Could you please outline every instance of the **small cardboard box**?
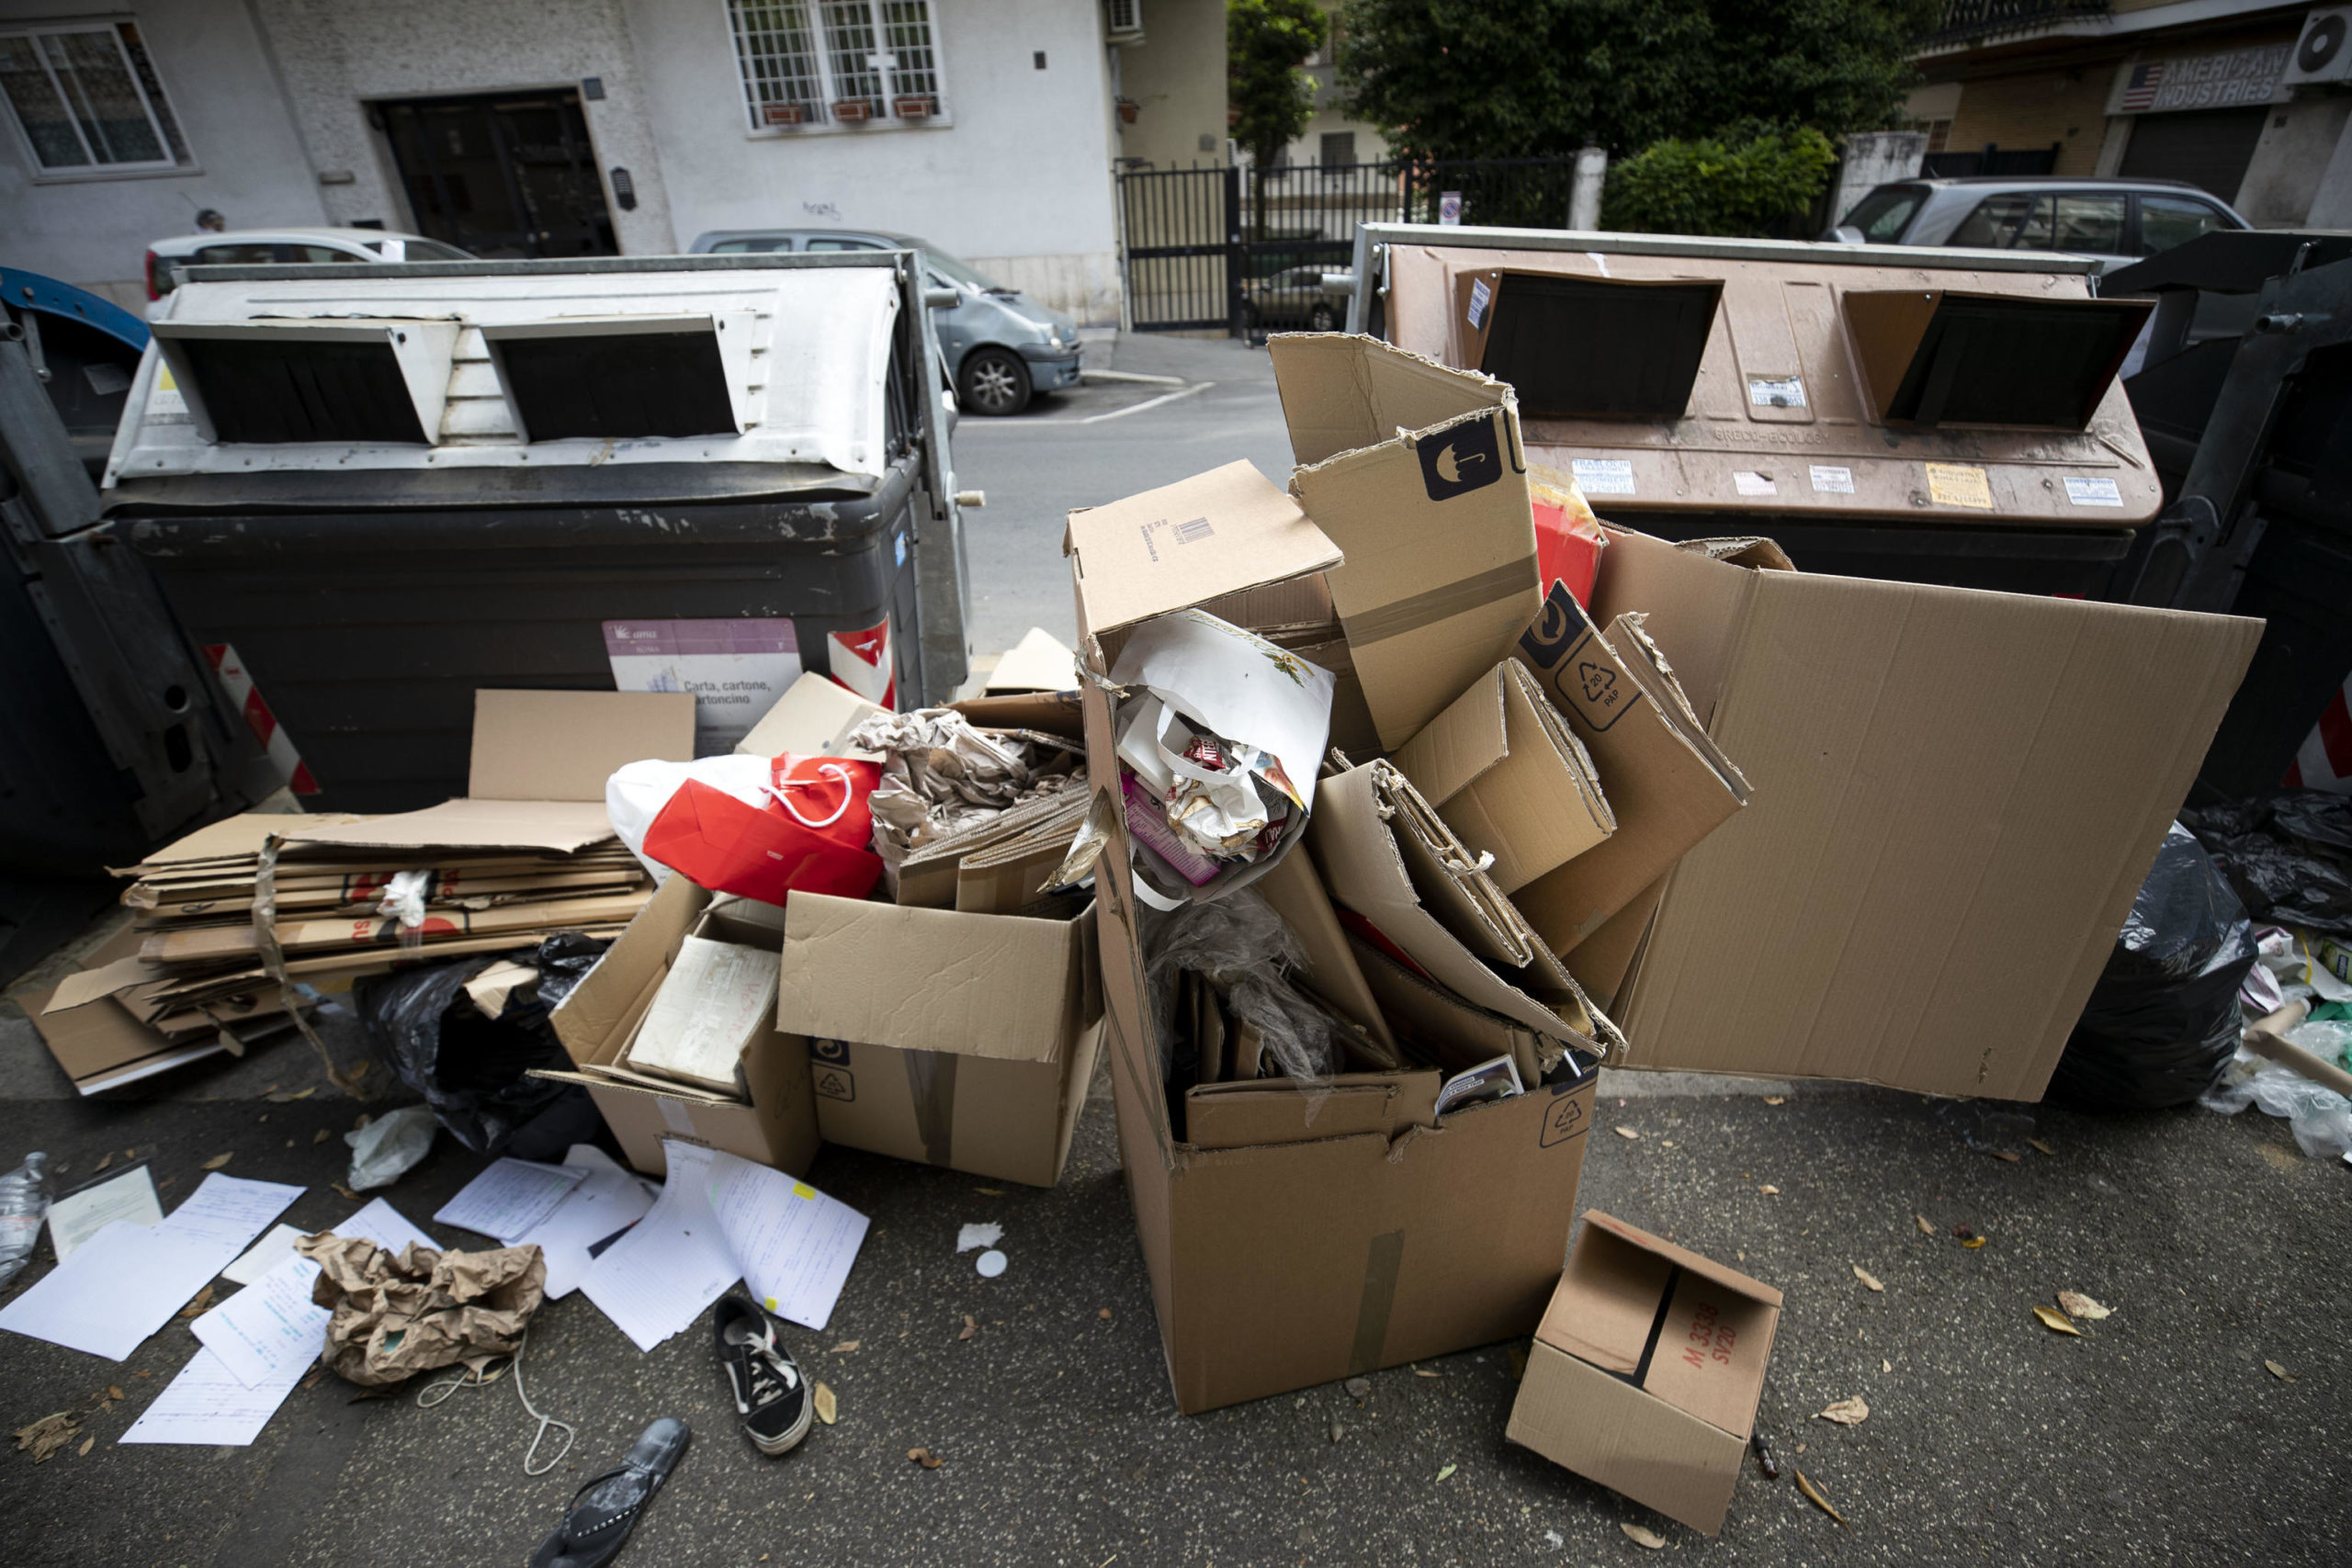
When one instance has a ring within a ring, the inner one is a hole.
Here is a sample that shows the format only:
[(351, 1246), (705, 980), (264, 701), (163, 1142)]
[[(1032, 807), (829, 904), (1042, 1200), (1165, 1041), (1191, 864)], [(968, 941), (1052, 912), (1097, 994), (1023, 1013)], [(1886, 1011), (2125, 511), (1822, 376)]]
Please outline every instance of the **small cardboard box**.
[(889, 710), (865, 700), (827, 676), (805, 671), (733, 749), (734, 753), (773, 758), (789, 753), (872, 760), (875, 754), (849, 749), (848, 733), (869, 717), (888, 715)]
[(1536, 1335), (1507, 1429), (1506, 1438), (1712, 1537), (1719, 1531), (1744, 1460), (1782, 1303), (1781, 1292), (1598, 1211), (1589, 1211)]
[(1328, 573), (1329, 588), (1384, 749), (1401, 747), (1508, 653), (1540, 605), (1534, 529), (1518, 412), (1510, 387), (1482, 376), (1449, 368), (1368, 338), (1324, 334), (1277, 334), (1269, 344), (1297, 468), (1291, 486), (1308, 515), (1346, 558)]
[(818, 1129), (828, 1142), (1001, 1179), (1051, 1188), (1064, 1168), (1102, 1035), (1091, 915), (1058, 919), (980, 914), (795, 893), (786, 904), (777, 1018), (779, 1028), (809, 1039)]
[[(1276, 1105), (1258, 1085), (1209, 1092), (1208, 1137), (1280, 1140), (1215, 1148), (1176, 1137), (1144, 984), (1137, 908), (1128, 878), (1110, 873), (1129, 856), (1122, 813), (1112, 807), (1096, 880), (1105, 1038), (1126, 1175), (1177, 1405), (1189, 1414), (1525, 1334), (1535, 1324), (1565, 1253), (1597, 1074), (1532, 1087), (1529, 1093), (1431, 1118), (1437, 1074), (1422, 1068), (1351, 1083), (1327, 1137), (1301, 1120), (1299, 1093)], [(1238, 625), (1269, 625), (1247, 608), (1251, 593), (1329, 568), (1337, 553), (1328, 537), (1272, 487), (1240, 465), (1071, 516), (1065, 540), (1076, 586), (1081, 666), (1106, 676), (1127, 625), (1197, 604)], [(1116, 777), (1108, 695), (1091, 679), (1080, 689), (1094, 789)], [(1448, 1010), (1467, 1011), (1431, 992), (1429, 1028), (1449, 1032)], [(1502, 657), (1493, 650), (1473, 664), (1437, 707)]]
[[(635, 1168), (657, 1176), (666, 1172), (662, 1139), (680, 1136), (797, 1176), (806, 1176), (820, 1144), (805, 1040), (772, 1028), (752, 1042), (741, 1060), (749, 1104), (720, 1100), (695, 1091), (613, 1081), (589, 1072), (541, 1072), (536, 1075), (584, 1084)], [(755, 918), (764, 907), (715, 897), (682, 875), (673, 875), (550, 1017), (550, 1024), (576, 1065), (619, 1066), (688, 934), (774, 950), (781, 941), (780, 928)]]

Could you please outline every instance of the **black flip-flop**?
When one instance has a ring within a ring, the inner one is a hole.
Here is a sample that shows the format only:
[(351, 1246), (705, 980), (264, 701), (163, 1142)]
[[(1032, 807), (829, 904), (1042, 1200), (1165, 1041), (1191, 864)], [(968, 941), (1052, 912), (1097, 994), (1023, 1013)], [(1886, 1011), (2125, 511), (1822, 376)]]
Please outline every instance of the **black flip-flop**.
[(638, 1438), (621, 1466), (588, 1481), (575, 1495), (563, 1521), (538, 1547), (529, 1561), (529, 1568), (599, 1568), (617, 1555), (639, 1517), (668, 1477), (689, 1443), (691, 1432), (684, 1422), (666, 1416), (652, 1423)]

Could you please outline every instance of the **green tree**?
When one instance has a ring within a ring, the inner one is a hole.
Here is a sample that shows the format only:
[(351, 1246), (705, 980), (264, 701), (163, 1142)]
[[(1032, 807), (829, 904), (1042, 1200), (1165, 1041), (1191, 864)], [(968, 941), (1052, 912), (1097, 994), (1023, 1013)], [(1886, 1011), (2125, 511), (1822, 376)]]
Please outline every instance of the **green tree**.
[(1315, 83), (1301, 67), (1328, 37), (1327, 17), (1314, 0), (1227, 0), (1228, 102), (1234, 113), (1232, 133), (1260, 170), (1272, 168), (1288, 143), (1303, 131), (1315, 111)]
[(1445, 159), (1565, 155), (1589, 142), (1622, 156), (1667, 139), (1718, 137), (1747, 122), (1784, 129), (1808, 127), (1831, 137), (1890, 124), (1916, 75), (1909, 61), (1914, 40), (1939, 11), (1938, 0), (1347, 0), (1338, 82), (1352, 112), (1380, 126), (1391, 145), (1408, 157)]

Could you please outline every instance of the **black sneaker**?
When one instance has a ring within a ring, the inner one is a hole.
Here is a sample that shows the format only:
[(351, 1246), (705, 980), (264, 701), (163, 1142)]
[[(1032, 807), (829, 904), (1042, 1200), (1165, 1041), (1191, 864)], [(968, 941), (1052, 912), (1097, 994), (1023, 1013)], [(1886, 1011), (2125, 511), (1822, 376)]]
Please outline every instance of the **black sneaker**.
[(778, 1341), (775, 1317), (744, 1298), (729, 1295), (720, 1299), (713, 1312), (717, 1356), (729, 1379), (741, 1427), (763, 1453), (774, 1456), (785, 1453), (803, 1440), (810, 1427), (814, 1410), (806, 1381), (792, 1357)]

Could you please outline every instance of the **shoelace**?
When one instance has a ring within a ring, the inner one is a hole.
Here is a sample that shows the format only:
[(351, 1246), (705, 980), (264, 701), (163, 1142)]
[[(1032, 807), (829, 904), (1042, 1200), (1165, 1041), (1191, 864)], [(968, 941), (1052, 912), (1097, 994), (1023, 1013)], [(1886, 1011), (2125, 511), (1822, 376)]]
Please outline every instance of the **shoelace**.
[(746, 1348), (751, 1353), (751, 1403), (756, 1410), (783, 1397), (800, 1385), (797, 1371), (776, 1347), (773, 1323), (768, 1323), (759, 1339), (746, 1341)]

